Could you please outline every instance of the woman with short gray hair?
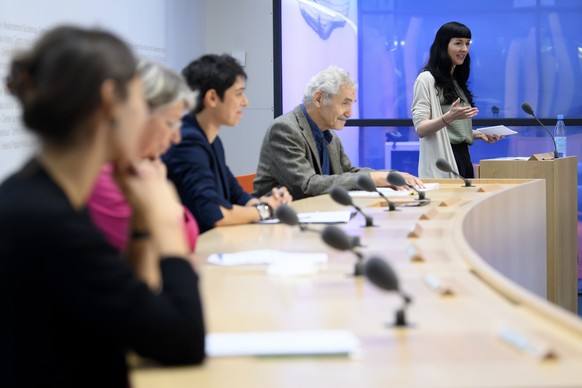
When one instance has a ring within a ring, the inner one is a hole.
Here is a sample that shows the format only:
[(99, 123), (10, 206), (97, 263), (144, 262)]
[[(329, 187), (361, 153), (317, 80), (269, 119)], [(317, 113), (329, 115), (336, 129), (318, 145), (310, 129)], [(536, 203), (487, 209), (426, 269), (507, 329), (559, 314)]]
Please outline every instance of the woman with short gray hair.
[[(180, 141), (181, 116), (186, 112), (194, 108), (195, 95), (188, 86), (181, 75), (161, 64), (142, 60), (138, 65), (137, 72), (142, 81), (144, 96), (149, 109), (149, 116), (139, 143), (139, 153), (143, 159), (156, 160), (172, 145)], [(104, 166), (89, 199), (88, 207), (92, 220), (104, 234), (110, 244), (120, 251), (127, 251), (130, 261), (148, 260), (157, 257), (157, 252), (148, 237), (148, 231), (144, 229), (140, 215), (133, 213), (124, 195), (123, 185), (116, 181), (114, 165)], [(184, 229), (192, 252), (195, 249), (199, 228), (192, 214), (176, 202), (176, 216), (184, 220)], [(143, 274), (152, 288), (159, 288), (159, 277), (155, 274)]]
[(173, 70), (159, 63), (143, 60), (138, 63), (137, 72), (142, 80), (145, 98), (150, 110), (154, 110), (155, 108), (175, 102), (182, 101), (185, 105), (185, 109), (189, 111), (194, 108), (195, 94), (189, 87), (182, 76)]

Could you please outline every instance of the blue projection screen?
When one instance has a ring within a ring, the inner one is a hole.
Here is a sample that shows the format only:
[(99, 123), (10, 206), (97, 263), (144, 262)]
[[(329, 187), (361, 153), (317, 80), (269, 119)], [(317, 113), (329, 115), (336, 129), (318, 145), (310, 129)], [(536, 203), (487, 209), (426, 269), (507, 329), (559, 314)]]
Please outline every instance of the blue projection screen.
[[(540, 118), (555, 119), (557, 114), (564, 114), (567, 119), (579, 123), (582, 117), (582, 0), (493, 0), (485, 2), (379, 0), (276, 0), (280, 7), (281, 39), (280, 43), (281, 63), (280, 70), (282, 105), (276, 108), (276, 113), (285, 113), (301, 102), (303, 89), (310, 76), (329, 65), (338, 65), (347, 69), (359, 83), (358, 99), (353, 116), (355, 127), (345, 129), (339, 133), (354, 164), (385, 169), (391, 144), (399, 142), (413, 143), (419, 141), (413, 127), (401, 123), (411, 118), (412, 89), (414, 81), (427, 60), (430, 46), (439, 27), (448, 21), (458, 21), (467, 25), (472, 31), (470, 87), (480, 114), (475, 119), (523, 119), (529, 117), (519, 109), (523, 100), (531, 103)], [(525, 156), (550, 149), (551, 143), (544, 131), (536, 127), (513, 127), (520, 133), (491, 146), (478, 142), (470, 150), (476, 163), (481, 159), (502, 156)], [(578, 126), (568, 126), (568, 154), (582, 156), (582, 133)], [(364, 126), (357, 120), (376, 119), (398, 122), (381, 126)], [(416, 165), (408, 161), (404, 164), (409, 172), (416, 173)], [(402, 153), (403, 157), (412, 158), (412, 153)]]

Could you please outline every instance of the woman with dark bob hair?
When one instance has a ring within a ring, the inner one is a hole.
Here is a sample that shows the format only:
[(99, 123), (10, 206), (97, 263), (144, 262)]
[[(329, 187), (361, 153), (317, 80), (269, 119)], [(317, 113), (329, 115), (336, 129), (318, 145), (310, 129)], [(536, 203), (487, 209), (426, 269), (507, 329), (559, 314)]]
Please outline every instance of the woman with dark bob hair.
[[(28, 51), (14, 58), (7, 81), (8, 90), (20, 101), (24, 124), (40, 138), (39, 152), (21, 169), (0, 185), (0, 286), (3, 311), (0, 327), (2, 384), (12, 387), (128, 387), (125, 353), (129, 350), (165, 364), (189, 364), (202, 362), (204, 358), (204, 328), (197, 276), (186, 258), (189, 250), (181, 222), (175, 215), (178, 202), (176, 192), (166, 179), (161, 161), (140, 158), (138, 149), (147, 114), (141, 80), (136, 74), (136, 62), (127, 45), (109, 32), (71, 27), (58, 27), (48, 32)], [(159, 260), (138, 262), (131, 268), (92, 223), (86, 208), (87, 201), (101, 168), (106, 162), (114, 165), (116, 178), (135, 214), (141, 215), (144, 229), (133, 237), (151, 239), (160, 255)], [(162, 287), (154, 293), (137, 274), (159, 270)]]
[(415, 81), (412, 109), (413, 122), (420, 141), (419, 178), (453, 178), (451, 174), (440, 171), (435, 165), (437, 159), (442, 158), (448, 161), (456, 172), (467, 178), (474, 178), (474, 173), (469, 148), (477, 138), (492, 144), (499, 140), (498, 136), (488, 136), (472, 128), (472, 118), (478, 114), (478, 109), (474, 106), (473, 96), (468, 87), (468, 80), (470, 73), (470, 60), (469, 49), (471, 42), (471, 32), (467, 26), (457, 22), (449, 22), (440, 27), (431, 46), (428, 63)]

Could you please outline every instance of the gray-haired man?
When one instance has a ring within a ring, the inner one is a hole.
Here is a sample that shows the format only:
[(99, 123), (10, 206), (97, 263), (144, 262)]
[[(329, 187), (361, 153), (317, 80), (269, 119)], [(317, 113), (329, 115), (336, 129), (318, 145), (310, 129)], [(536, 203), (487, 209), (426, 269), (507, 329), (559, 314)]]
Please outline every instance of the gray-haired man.
[[(334, 185), (340, 185), (349, 190), (358, 189), (357, 180), (359, 174), (369, 174), (377, 186), (388, 186), (387, 173), (367, 168), (354, 167), (345, 153), (341, 143), (334, 130), (341, 130), (352, 113), (352, 107), (356, 97), (356, 84), (346, 71), (336, 66), (331, 66), (312, 77), (306, 88), (303, 103), (290, 112), (277, 118), (268, 129), (263, 142), (254, 186), (256, 195), (262, 195), (271, 191), (273, 187), (286, 186), (295, 200), (327, 193)], [(424, 187), (418, 178), (406, 173), (402, 173), (407, 183)]]

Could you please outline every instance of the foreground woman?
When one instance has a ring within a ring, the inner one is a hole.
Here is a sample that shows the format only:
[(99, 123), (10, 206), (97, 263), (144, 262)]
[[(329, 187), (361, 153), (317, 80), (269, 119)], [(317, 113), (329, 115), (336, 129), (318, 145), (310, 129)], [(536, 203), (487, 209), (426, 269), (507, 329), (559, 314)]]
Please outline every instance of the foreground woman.
[[(166, 364), (200, 363), (204, 357), (204, 328), (196, 275), (186, 257), (189, 251), (180, 220), (175, 217), (177, 198), (174, 190), (166, 181), (162, 164), (154, 160), (139, 160), (138, 145), (147, 115), (141, 80), (137, 77), (135, 60), (124, 43), (110, 33), (61, 26), (45, 34), (31, 50), (14, 59), (7, 82), (8, 88), (21, 104), (24, 124), (40, 138), (39, 153), (0, 186), (0, 291), (3, 316), (0, 320), (1, 355), (0, 374), (5, 386), (124, 387), (128, 386), (125, 353), (128, 349)], [(137, 273), (159, 271), (163, 288), (154, 294), (93, 225), (86, 209), (86, 202), (104, 163), (113, 163), (118, 179), (132, 208), (143, 216), (145, 230), (160, 254), (159, 260), (136, 263)]]

